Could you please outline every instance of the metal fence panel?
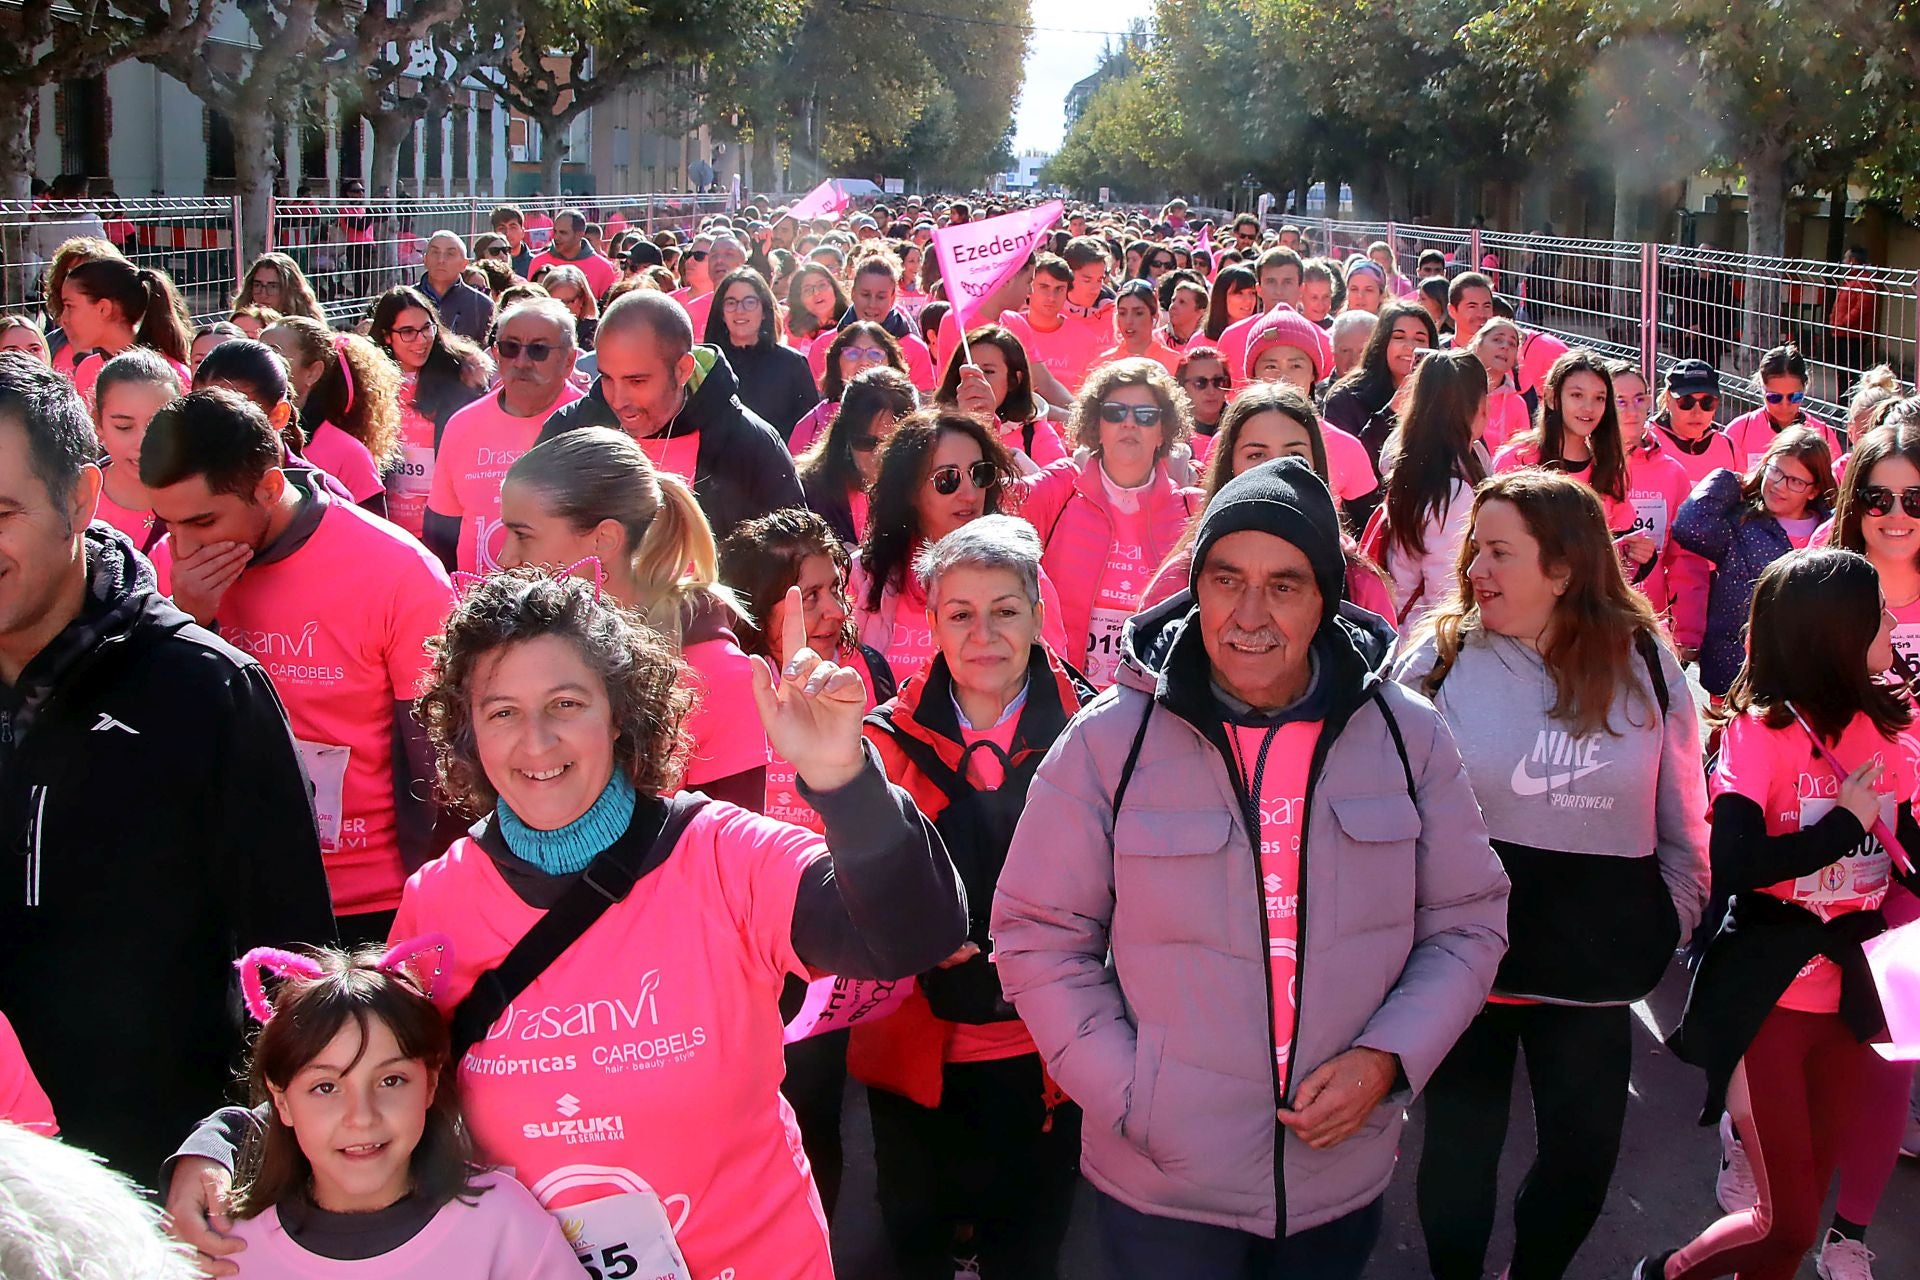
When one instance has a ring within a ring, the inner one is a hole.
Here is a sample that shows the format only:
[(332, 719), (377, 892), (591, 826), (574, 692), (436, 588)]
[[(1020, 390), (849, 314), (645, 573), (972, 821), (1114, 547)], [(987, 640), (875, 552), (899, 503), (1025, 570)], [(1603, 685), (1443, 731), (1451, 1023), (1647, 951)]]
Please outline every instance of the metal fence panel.
[(1481, 253), (1494, 261), (1482, 269), (1495, 281), (1496, 291), (1514, 303), (1516, 321), (1617, 358), (1640, 360), (1644, 305), (1640, 245), (1607, 241), (1481, 232)]
[(107, 239), (138, 265), (166, 271), (180, 291), (196, 323), (226, 315), (236, 275), (237, 204), (230, 196), (131, 201), (94, 199), (56, 202), (0, 201), (0, 307), (13, 312), (42, 308), (45, 271), (60, 244), (70, 238), (86, 236)]
[(471, 241), (475, 202), (462, 198), (378, 200), (306, 199), (275, 200), (271, 222), (271, 247), (290, 256), (305, 274), (335, 327), (349, 328), (366, 317), (374, 300), (394, 285), (416, 283), (421, 275), (426, 240), (437, 230), (450, 230)]

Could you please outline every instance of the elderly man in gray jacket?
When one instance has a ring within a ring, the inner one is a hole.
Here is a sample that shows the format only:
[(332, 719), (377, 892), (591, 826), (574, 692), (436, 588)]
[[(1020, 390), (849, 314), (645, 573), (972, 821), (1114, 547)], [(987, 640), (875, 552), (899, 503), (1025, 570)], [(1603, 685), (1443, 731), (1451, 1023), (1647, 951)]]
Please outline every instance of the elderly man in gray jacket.
[(998, 886), (992, 921), (1000, 977), (1057, 1083), (1085, 1109), (1082, 1171), (1098, 1191), (1101, 1233), (1114, 1277), (1171, 1280), (1359, 1277), (1376, 1238), (1406, 1106), (1483, 1004), (1504, 949), (1507, 887), (1451, 736), (1430, 703), (1378, 674), (1391, 634), (1380, 619), (1343, 601), (1345, 568), (1336, 513), (1325, 485), (1300, 459), (1264, 463), (1225, 485), (1202, 518), (1193, 550), (1192, 588), (1129, 622), (1117, 685), (1082, 714), (1041, 765)]

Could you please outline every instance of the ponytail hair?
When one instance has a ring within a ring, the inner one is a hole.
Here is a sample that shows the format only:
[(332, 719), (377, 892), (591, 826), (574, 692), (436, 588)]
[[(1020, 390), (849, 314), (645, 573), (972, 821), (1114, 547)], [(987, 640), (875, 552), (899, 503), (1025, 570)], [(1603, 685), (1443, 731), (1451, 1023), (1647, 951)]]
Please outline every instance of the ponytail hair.
[(639, 588), (640, 598), (629, 603), (643, 621), (678, 648), (687, 619), (703, 607), (719, 607), (726, 614), (742, 618), (747, 614), (731, 591), (719, 583), (717, 549), (711, 528), (687, 483), (677, 475), (657, 469), (638, 444), (626, 433), (601, 426), (570, 430), (536, 446), (514, 463), (506, 478), (540, 491), (549, 511), (581, 535), (610, 519), (624, 529), (622, 553)]
[(321, 424), (330, 422), (362, 443), (383, 470), (399, 455), (401, 376), (397, 365), (368, 339), (357, 334), (336, 332), (309, 317), (284, 315), (271, 326), (295, 336), (301, 364), (321, 363), (324, 371), (308, 392), (300, 416), (308, 438)]
[(191, 331), (185, 309), (168, 274), (156, 268), (138, 267), (118, 256), (94, 258), (73, 267), (64, 278), (91, 300), (110, 300), (124, 321), (134, 329), (136, 343), (153, 349), (185, 366), (190, 360)]

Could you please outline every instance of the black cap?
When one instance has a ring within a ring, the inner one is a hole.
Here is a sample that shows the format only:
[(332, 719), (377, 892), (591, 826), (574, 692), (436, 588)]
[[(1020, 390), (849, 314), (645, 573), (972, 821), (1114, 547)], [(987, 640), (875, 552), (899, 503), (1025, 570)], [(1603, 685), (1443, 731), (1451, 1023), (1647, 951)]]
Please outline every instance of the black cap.
[(1196, 533), (1190, 570), (1190, 586), (1196, 586), (1211, 546), (1223, 536), (1245, 530), (1267, 533), (1300, 548), (1309, 561), (1322, 595), (1322, 621), (1332, 617), (1345, 593), (1345, 562), (1338, 519), (1328, 487), (1305, 459), (1290, 456), (1264, 462), (1235, 477), (1222, 487), (1203, 513)]
[(1667, 371), (1664, 388), (1670, 393), (1677, 394), (1698, 393), (1719, 394), (1719, 373), (1707, 362), (1697, 359), (1686, 359), (1678, 362)]
[(648, 240), (641, 238), (630, 247), (625, 260), (626, 267), (631, 270), (638, 270), (651, 266), (664, 266), (664, 257), (659, 246)]

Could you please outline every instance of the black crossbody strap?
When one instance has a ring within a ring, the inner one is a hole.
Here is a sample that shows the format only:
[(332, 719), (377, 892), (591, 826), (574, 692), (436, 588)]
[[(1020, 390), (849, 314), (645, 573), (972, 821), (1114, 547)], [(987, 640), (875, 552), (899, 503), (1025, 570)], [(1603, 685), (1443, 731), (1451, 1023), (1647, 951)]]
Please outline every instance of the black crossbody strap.
[(651, 837), (624, 836), (594, 858), (578, 879), (509, 951), (499, 965), (480, 974), (469, 994), (458, 1005), (452, 1017), (452, 1061), (459, 1064), (470, 1047), (482, 1040), (515, 999), (589, 930), (612, 905), (625, 899), (639, 879), (658, 867), (671, 853), (688, 823), (708, 801), (704, 795), (682, 793), (664, 801), (643, 799), (634, 823), (651, 825)]

